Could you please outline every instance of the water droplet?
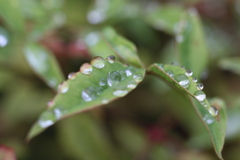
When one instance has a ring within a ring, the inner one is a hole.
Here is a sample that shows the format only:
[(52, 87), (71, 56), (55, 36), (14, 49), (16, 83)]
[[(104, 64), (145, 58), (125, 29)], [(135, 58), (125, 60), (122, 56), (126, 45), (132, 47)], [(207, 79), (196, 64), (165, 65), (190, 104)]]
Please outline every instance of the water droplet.
[(68, 79), (74, 80), (76, 77), (76, 73), (74, 72), (72, 72), (68, 74)]
[(102, 78), (101, 78), (99, 82), (100, 87), (101, 86), (105, 86), (106, 84), (106, 79)]
[(117, 90), (113, 92), (113, 95), (118, 97), (122, 97), (126, 95), (128, 92), (127, 90)]
[(118, 72), (121, 76), (121, 81), (125, 80), (127, 77), (127, 75), (125, 71), (118, 71)]
[(105, 99), (103, 99), (101, 103), (104, 104), (110, 103), (109, 102), (109, 100)]
[(213, 123), (214, 121), (214, 119), (207, 114), (203, 117), (203, 120), (209, 125)]
[(193, 82), (197, 82), (199, 80), (195, 77), (191, 80), (193, 80)]
[(144, 77), (143, 76), (142, 74), (135, 74), (133, 77), (134, 80), (138, 83), (142, 81)]
[(171, 76), (169, 77), (174, 77), (174, 75), (173, 71), (169, 70), (165, 72), (167, 73), (167, 75)]
[(55, 119), (56, 121), (55, 115), (51, 112), (46, 112), (44, 113), (43, 113), (38, 121), (38, 125), (42, 128), (46, 128), (54, 124)]
[(99, 95), (105, 90), (104, 87), (97, 87), (96, 90), (96, 94)]
[(157, 63), (155, 64), (158, 68), (163, 70), (164, 69), (164, 65), (160, 63)]
[(66, 93), (68, 91), (69, 87), (67, 82), (65, 82), (61, 83), (58, 87), (58, 93)]
[(197, 89), (200, 90), (201, 90), (205, 87), (204, 86), (202, 83), (198, 83), (197, 85)]
[(94, 58), (93, 58), (91, 62), (92, 66), (93, 66), (98, 69), (100, 69), (104, 67), (105, 65), (105, 61), (102, 57), (98, 56)]
[(195, 97), (200, 101), (204, 101), (206, 98), (206, 96), (204, 92), (200, 90), (198, 92), (197, 90), (194, 94)]
[(80, 68), (80, 72), (84, 74), (88, 75), (92, 72), (93, 68), (92, 68), (91, 64), (87, 63), (86, 63), (82, 64), (82, 66)]
[(111, 72), (110, 72), (107, 78), (107, 82), (109, 86), (117, 85), (121, 80), (122, 77), (121, 77), (120, 73), (119, 73), (115, 71)]
[(176, 78), (176, 80), (182, 87), (187, 88), (189, 87), (190, 83), (190, 82), (187, 76), (182, 74), (177, 76), (176, 76), (175, 80)]
[(209, 108), (209, 113), (213, 116), (217, 116), (218, 115), (218, 111), (216, 107), (215, 106), (211, 106), (210, 110)]
[(84, 101), (88, 102), (93, 100), (97, 97), (97, 93), (95, 89), (92, 87), (88, 87), (88, 88), (82, 91), (82, 97)]
[(132, 74), (131, 70), (125, 70), (127, 76), (131, 76)]
[(112, 56), (108, 56), (106, 59), (109, 63), (113, 64), (114, 63), (116, 58), (114, 57), (116, 56), (110, 55)]
[(192, 76), (193, 74), (194, 73), (190, 70), (186, 70), (185, 75), (188, 76)]
[(6, 30), (4, 28), (0, 27), (0, 47), (5, 47), (8, 43), (9, 39), (8, 41), (8, 34)]
[(54, 112), (56, 119), (60, 119), (61, 118), (63, 114), (60, 109), (56, 108), (55, 107)]
[(50, 108), (54, 106), (55, 102), (52, 100), (47, 103), (48, 108)]
[(127, 88), (131, 89), (135, 89), (137, 85), (135, 84), (129, 84), (128, 83)]

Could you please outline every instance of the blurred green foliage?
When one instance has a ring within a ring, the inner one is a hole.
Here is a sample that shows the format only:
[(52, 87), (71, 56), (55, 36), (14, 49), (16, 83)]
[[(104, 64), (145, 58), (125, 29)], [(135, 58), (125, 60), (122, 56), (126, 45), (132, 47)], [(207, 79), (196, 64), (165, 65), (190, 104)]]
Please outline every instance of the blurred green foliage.
[[(82, 63), (89, 62), (96, 55), (105, 57), (114, 53), (119, 45), (131, 47), (129, 54), (124, 54), (125, 58), (117, 57), (118, 60), (132, 64), (138, 67), (143, 65), (148, 66), (153, 63), (172, 63), (182, 65), (194, 71), (194, 75), (205, 85), (204, 92), (215, 103), (213, 97), (219, 97), (221, 102), (225, 101), (228, 117), (226, 137), (222, 155), (224, 159), (233, 160), (240, 156), (239, 150), (240, 130), (239, 126), (240, 106), (239, 66), (240, 16), (240, 3), (236, 0), (231, 1), (217, 0), (206, 1), (200, 0), (186, 0), (182, 1), (168, 0), (39, 0), (0, 0), (0, 159), (8, 154), (13, 160), (15, 153), (18, 160), (56, 160), (97, 160), (101, 159), (132, 160), (153, 160), (157, 159), (178, 160), (198, 159), (203, 160), (214, 160), (218, 159), (214, 151), (209, 134), (185, 94), (169, 87), (169, 85), (152, 76), (147, 76), (139, 86), (126, 96), (96, 109), (60, 121), (29, 142), (26, 141), (26, 137), (31, 127), (42, 112), (46, 110), (48, 102), (55, 96), (57, 85), (67, 77), (68, 73), (78, 71)], [(105, 37), (103, 29), (108, 26), (114, 27), (120, 37)], [(109, 43), (107, 47), (103, 40), (91, 44), (98, 34)], [(29, 46), (35, 56), (30, 59), (26, 58), (26, 50)], [(140, 58), (128, 59), (130, 54), (136, 54), (136, 51)], [(197, 19), (192, 19), (189, 10), (197, 14)], [(32, 66), (37, 64), (42, 69), (38, 70)], [(56, 78), (53, 85), (52, 78)], [(191, 24), (189, 28), (184, 25)], [(126, 50), (120, 50), (122, 54)]]

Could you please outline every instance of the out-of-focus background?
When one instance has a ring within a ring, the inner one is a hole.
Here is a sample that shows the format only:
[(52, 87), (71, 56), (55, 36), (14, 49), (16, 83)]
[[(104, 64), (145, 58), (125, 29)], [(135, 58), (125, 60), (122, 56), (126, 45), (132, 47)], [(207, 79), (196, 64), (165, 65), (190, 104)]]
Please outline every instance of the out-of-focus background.
[(122, 35), (133, 42), (137, 46), (139, 55), (143, 62), (148, 65), (154, 62), (168, 63), (175, 62), (177, 57), (175, 43), (180, 40), (176, 35), (176, 24), (181, 17), (182, 12), (190, 10), (195, 12), (194, 7), (200, 16), (209, 55), (209, 63), (201, 78), (205, 86), (204, 90), (208, 97), (219, 97), (226, 101), (228, 113), (228, 125), (225, 145), (223, 151), (223, 157), (228, 160), (236, 160), (240, 155), (240, 98), (240, 57), (240, 1), (232, 0), (94, 0), (0, 0), (0, 160), (140, 160), (217, 160), (208, 133), (189, 102), (180, 94), (172, 89), (166, 84), (151, 76), (147, 77), (135, 90), (125, 97), (100, 108), (62, 120), (29, 142), (25, 140), (27, 133), (42, 111), (46, 109), (47, 103), (55, 94), (33, 70), (27, 62), (24, 53), (24, 49), (33, 42), (45, 48), (51, 54), (55, 56), (66, 78), (69, 72), (77, 71), (82, 63), (90, 61), (92, 56), (85, 41), (88, 34), (101, 29), (106, 26), (112, 26)]

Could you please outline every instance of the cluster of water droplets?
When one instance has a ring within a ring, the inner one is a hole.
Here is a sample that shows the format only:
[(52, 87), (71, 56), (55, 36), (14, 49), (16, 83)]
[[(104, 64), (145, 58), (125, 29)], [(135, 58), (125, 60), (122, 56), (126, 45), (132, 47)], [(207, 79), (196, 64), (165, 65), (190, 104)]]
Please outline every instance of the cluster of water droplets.
[[(181, 74), (175, 75), (175, 73), (171, 70), (169, 70), (165, 69), (163, 64), (159, 63), (157, 64), (155, 64), (158, 68), (162, 70), (169, 76), (173, 79), (178, 82), (178, 84), (185, 88), (185, 89), (189, 89), (189, 88), (191, 84), (191, 79), (192, 79), (193, 82), (196, 83), (196, 91), (193, 93), (196, 99), (201, 102), (201, 103), (209, 112), (212, 116), (217, 116), (218, 114), (218, 110), (213, 106), (209, 107), (209, 106), (206, 101), (206, 94), (202, 91), (204, 87), (205, 86), (201, 83), (197, 83), (198, 81), (198, 79), (194, 77), (192, 77), (193, 76), (193, 72), (190, 70), (185, 70), (185, 74)], [(185, 67), (180, 67), (183, 69), (185, 69)], [(193, 78), (189, 78), (191, 77)]]

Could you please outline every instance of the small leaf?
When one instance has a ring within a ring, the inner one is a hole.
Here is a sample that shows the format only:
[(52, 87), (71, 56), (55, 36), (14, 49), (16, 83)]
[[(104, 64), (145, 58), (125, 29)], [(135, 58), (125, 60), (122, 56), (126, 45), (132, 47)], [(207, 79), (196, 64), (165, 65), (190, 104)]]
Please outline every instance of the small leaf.
[(63, 75), (57, 62), (54, 56), (49, 51), (42, 47), (37, 44), (35, 44), (31, 43), (26, 46), (24, 52), (26, 59), (27, 60), (29, 64), (39, 77), (40, 77), (47, 83), (49, 87), (56, 89), (57, 89), (57, 86), (64, 80)]
[(219, 67), (225, 70), (228, 70), (236, 74), (240, 75), (240, 57), (230, 57), (226, 58), (226, 57), (222, 59), (219, 61)]
[(38, 121), (32, 128), (27, 138), (31, 138), (38, 134), (48, 127), (52, 125), (59, 120), (65, 118), (74, 114), (80, 113), (93, 108), (109, 103), (109, 102), (126, 95), (137, 86), (139, 82), (143, 80), (145, 74), (145, 70), (136, 68), (129, 66), (124, 65), (118, 62), (114, 62), (112, 58), (105, 60), (100, 57), (95, 57), (91, 62), (91, 64), (86, 63), (82, 65), (79, 72), (75, 73), (71, 73), (68, 80), (59, 85), (58, 93), (54, 99), (49, 104), (49, 109), (42, 113)]
[(146, 18), (145, 18), (148, 24), (159, 30), (161, 30), (166, 32), (172, 35), (175, 35), (177, 24), (180, 20), (183, 13), (183, 8), (178, 5), (169, 4), (167, 5), (153, 5), (148, 8), (147, 9), (146, 14)]
[(23, 32), (25, 29), (24, 19), (22, 14), (20, 0), (1, 0), (0, 3), (0, 17), (4, 17), (3, 18), (13, 31), (18, 31)]
[(191, 68), (194, 72), (194, 76), (198, 78), (201, 74), (205, 68), (208, 63), (208, 53), (204, 35), (200, 19), (197, 12), (194, 8), (190, 9), (189, 10), (184, 17), (184, 19), (180, 21), (177, 27), (177, 32), (176, 39), (178, 48), (179, 56), (181, 64), (188, 68)]
[(192, 101), (193, 101), (194, 107), (200, 117), (208, 130), (210, 135), (211, 136), (213, 145), (218, 156), (221, 158), (221, 152), (224, 142), (225, 133), (226, 129), (226, 114), (225, 107), (222, 101), (218, 100), (213, 100), (212, 103), (212, 107), (209, 103), (206, 98), (205, 92), (201, 91), (203, 89), (203, 85), (199, 83), (195, 82), (198, 80), (191, 76), (192, 72), (188, 70), (186, 70), (178, 66), (171, 65), (155, 64), (154, 64), (149, 67), (148, 71), (153, 74), (165, 80), (191, 97)]
[(100, 56), (105, 57), (110, 55), (114, 55), (118, 57), (124, 61), (124, 62), (137, 67), (142, 67), (142, 64), (137, 54), (137, 50), (134, 44), (132, 43), (128, 40), (117, 34), (115, 30), (112, 28), (107, 27), (101, 32), (103, 33), (95, 32), (88, 34), (85, 40), (87, 45), (89, 46), (91, 53), (95, 56), (99, 56), (99, 52), (100, 54), (101, 52)]

